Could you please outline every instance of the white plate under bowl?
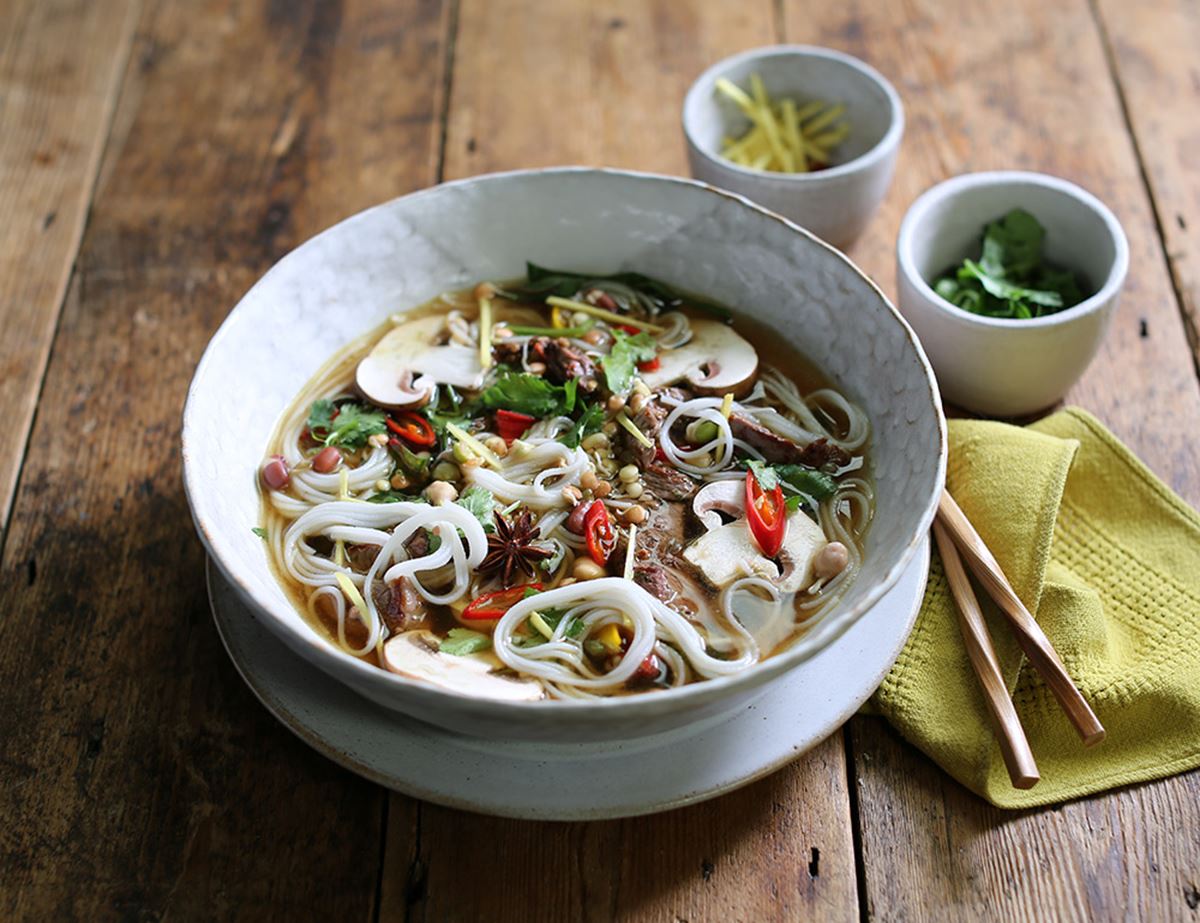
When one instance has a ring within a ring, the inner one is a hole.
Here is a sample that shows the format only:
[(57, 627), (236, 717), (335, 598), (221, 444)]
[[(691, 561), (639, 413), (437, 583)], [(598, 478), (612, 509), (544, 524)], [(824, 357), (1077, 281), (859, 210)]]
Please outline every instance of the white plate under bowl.
[(538, 820), (598, 820), (658, 812), (716, 797), (775, 771), (829, 736), (867, 700), (895, 661), (912, 628), (924, 593), (930, 549), (926, 539), (893, 588), (848, 630), (811, 659), (766, 686), (760, 699), (734, 715), (634, 740), (583, 744), (504, 742), (460, 736), (402, 716), (371, 703), (294, 653), (263, 624), (210, 561), (207, 582), (217, 629), (239, 673), (266, 708), (310, 746), (351, 771), (396, 791), (443, 805), (488, 814)]

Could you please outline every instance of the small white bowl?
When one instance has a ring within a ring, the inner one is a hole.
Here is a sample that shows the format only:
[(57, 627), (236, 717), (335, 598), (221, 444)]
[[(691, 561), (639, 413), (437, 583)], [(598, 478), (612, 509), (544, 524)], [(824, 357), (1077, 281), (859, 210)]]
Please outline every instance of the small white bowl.
[[(904, 123), (903, 106), (894, 88), (878, 71), (850, 55), (817, 46), (781, 45), (758, 48), (724, 59), (706, 70), (689, 90), (684, 103), (682, 120), (691, 174), (695, 178), (741, 194), (789, 218), (836, 247), (844, 248), (859, 236), (886, 193), (892, 177)], [(736, 105), (714, 90), (717, 79), (724, 77), (744, 88), (753, 73), (759, 74), (769, 95), (844, 104), (851, 133), (837, 150), (838, 162), (823, 171), (799, 174), (772, 173), (739, 166), (720, 155), (722, 137), (743, 135), (750, 123)]]
[[(983, 172), (956, 177), (930, 188), (913, 203), (902, 222), (897, 244), (897, 278), (900, 310), (916, 330), (933, 365), (945, 399), (968, 410), (992, 416), (1019, 416), (1042, 410), (1056, 403), (1082, 374), (1095, 354), (1116, 308), (1128, 266), (1128, 243), (1120, 224), (1110, 210), (1094, 196), (1074, 184), (1052, 176), (1029, 172)], [(931, 284), (967, 257), (977, 258), (984, 226), (1017, 207), (1032, 213), (1046, 230), (1043, 254), (1048, 262), (1076, 271), (1093, 294), (1078, 305), (1052, 315), (1025, 320), (987, 317), (966, 312), (937, 295)]]

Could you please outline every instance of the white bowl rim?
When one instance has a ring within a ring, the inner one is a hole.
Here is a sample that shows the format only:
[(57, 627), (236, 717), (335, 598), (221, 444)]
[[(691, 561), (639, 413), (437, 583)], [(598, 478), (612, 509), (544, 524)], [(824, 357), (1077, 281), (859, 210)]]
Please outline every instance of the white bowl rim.
[[(812, 184), (865, 171), (887, 157), (899, 143), (905, 124), (903, 104), (897, 91), (884, 75), (868, 63), (850, 54), (822, 46), (795, 44), (779, 44), (758, 47), (726, 57), (707, 68), (692, 84), (685, 97), (681, 113), (681, 123), (688, 145), (709, 162), (733, 173), (763, 181), (784, 184)], [(889, 104), (890, 121), (887, 130), (876, 144), (855, 158), (820, 171), (801, 173), (775, 173), (741, 166), (709, 150), (694, 137), (688, 115), (693, 100), (726, 69), (743, 62), (762, 58), (787, 56), (821, 58), (840, 63), (868, 78), (884, 92)]]
[[(891, 569), (865, 593), (857, 605), (840, 615), (845, 627), (863, 616), (894, 586), (926, 537), (936, 510), (947, 467), (948, 437), (938, 387), (931, 365), (913, 329), (877, 285), (843, 253), (791, 221), (760, 206), (745, 197), (696, 180), (641, 171), (580, 166), (560, 166), (480, 174), (422, 189), (357, 212), (314, 235), (281, 258), (242, 296), (210, 340), (196, 367), (185, 403), (181, 436), (181, 451), (185, 492), (197, 531), (208, 554), (236, 590), (255, 611), (269, 617), (271, 629), (289, 634), (294, 650), (305, 649), (314, 663), (327, 673), (340, 679), (340, 669), (355, 671), (367, 683), (419, 690), (430, 697), (477, 703), (481, 700), (387, 671), (344, 652), (315, 633), (307, 624), (299, 625), (294, 606), (269, 604), (259, 600), (220, 552), (221, 523), (211, 523), (204, 514), (200, 482), (189, 455), (193, 393), (211, 356), (228, 332), (228, 322), (241, 303), (272, 274), (321, 235), (404, 199), (433, 195), (443, 189), (533, 175), (599, 175), (660, 182), (693, 188), (727, 199), (779, 223), (841, 259), (878, 296), (911, 345), (922, 368), (937, 429), (937, 467), (934, 480), (938, 486), (919, 515), (918, 523)], [(740, 672), (646, 695), (621, 696), (588, 700), (485, 701), (493, 717), (517, 720), (534, 711), (585, 713), (599, 709), (628, 712), (624, 717), (635, 719), (640, 711), (650, 711), (668, 698), (680, 706), (692, 699), (719, 697), (757, 677), (751, 689), (801, 664), (807, 657), (795, 657), (793, 651), (783, 651)]]
[[(1111, 210), (1096, 196), (1074, 183), (1054, 175), (1032, 171), (984, 171), (959, 175), (933, 185), (919, 196), (909, 208), (902, 222), (897, 239), (897, 260), (903, 274), (939, 312), (961, 324), (994, 329), (1013, 329), (1048, 328), (1068, 323), (1104, 308), (1123, 286), (1129, 266), (1128, 241), (1120, 223)], [(1038, 318), (1000, 318), (974, 314), (959, 308), (940, 296), (916, 268), (912, 244), (933, 207), (945, 200), (956, 197), (969, 190), (985, 186), (1036, 186), (1060, 192), (1079, 202), (1101, 218), (1113, 242), (1115, 254), (1108, 274), (1102, 286), (1093, 294), (1071, 308)]]

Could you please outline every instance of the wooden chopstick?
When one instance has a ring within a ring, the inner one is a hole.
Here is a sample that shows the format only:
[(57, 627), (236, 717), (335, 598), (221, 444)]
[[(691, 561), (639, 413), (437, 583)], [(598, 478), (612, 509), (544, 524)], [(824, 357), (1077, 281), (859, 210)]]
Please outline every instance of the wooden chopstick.
[(954, 543), (941, 521), (934, 521), (933, 531), (949, 587), (957, 605), (959, 624), (971, 663), (978, 677), (985, 696), (986, 703), (998, 730), (1001, 752), (1013, 786), (1019, 789), (1028, 789), (1036, 785), (1040, 777), (1031, 749), (1009, 694), (980, 608)]
[(1105, 730), (1067, 672), (1052, 645), (1038, 624), (1017, 596), (991, 552), (948, 491), (943, 490), (938, 509), (938, 522), (943, 525), (970, 569), (1007, 618), (1021, 648), (1032, 665), (1037, 669), (1087, 746), (1097, 743), (1105, 738)]

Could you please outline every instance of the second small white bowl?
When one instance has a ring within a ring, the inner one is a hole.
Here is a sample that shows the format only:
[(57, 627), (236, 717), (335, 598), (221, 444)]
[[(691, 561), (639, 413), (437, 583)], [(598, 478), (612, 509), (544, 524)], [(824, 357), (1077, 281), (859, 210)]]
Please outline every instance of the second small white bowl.
[[(856, 58), (835, 50), (813, 46), (781, 45), (753, 49), (722, 60), (703, 73), (692, 86), (685, 99), (682, 119), (692, 177), (743, 195), (794, 221), (836, 247), (844, 248), (860, 235), (889, 188), (904, 127), (903, 106), (894, 88), (878, 71)], [(768, 95), (845, 104), (850, 134), (840, 146), (838, 162), (817, 172), (792, 174), (755, 170), (736, 164), (720, 155), (723, 137), (746, 129), (750, 124), (733, 103), (717, 95), (714, 84), (721, 76), (745, 88), (752, 73), (760, 75)]]
[[(902, 223), (897, 242), (898, 308), (917, 332), (934, 368), (944, 399), (966, 409), (990, 416), (1014, 417), (1042, 410), (1056, 403), (1087, 368), (1107, 331), (1128, 269), (1128, 243), (1118, 220), (1101, 201), (1077, 185), (1050, 175), (1028, 172), (985, 172), (963, 175), (931, 187), (912, 204)], [(1095, 292), (1079, 304), (1052, 315), (1027, 320), (988, 317), (969, 313), (938, 296), (931, 285), (967, 257), (977, 258), (984, 226), (1018, 207), (1032, 213), (1046, 230), (1044, 251), (1047, 262), (1081, 273), (1086, 290)]]

